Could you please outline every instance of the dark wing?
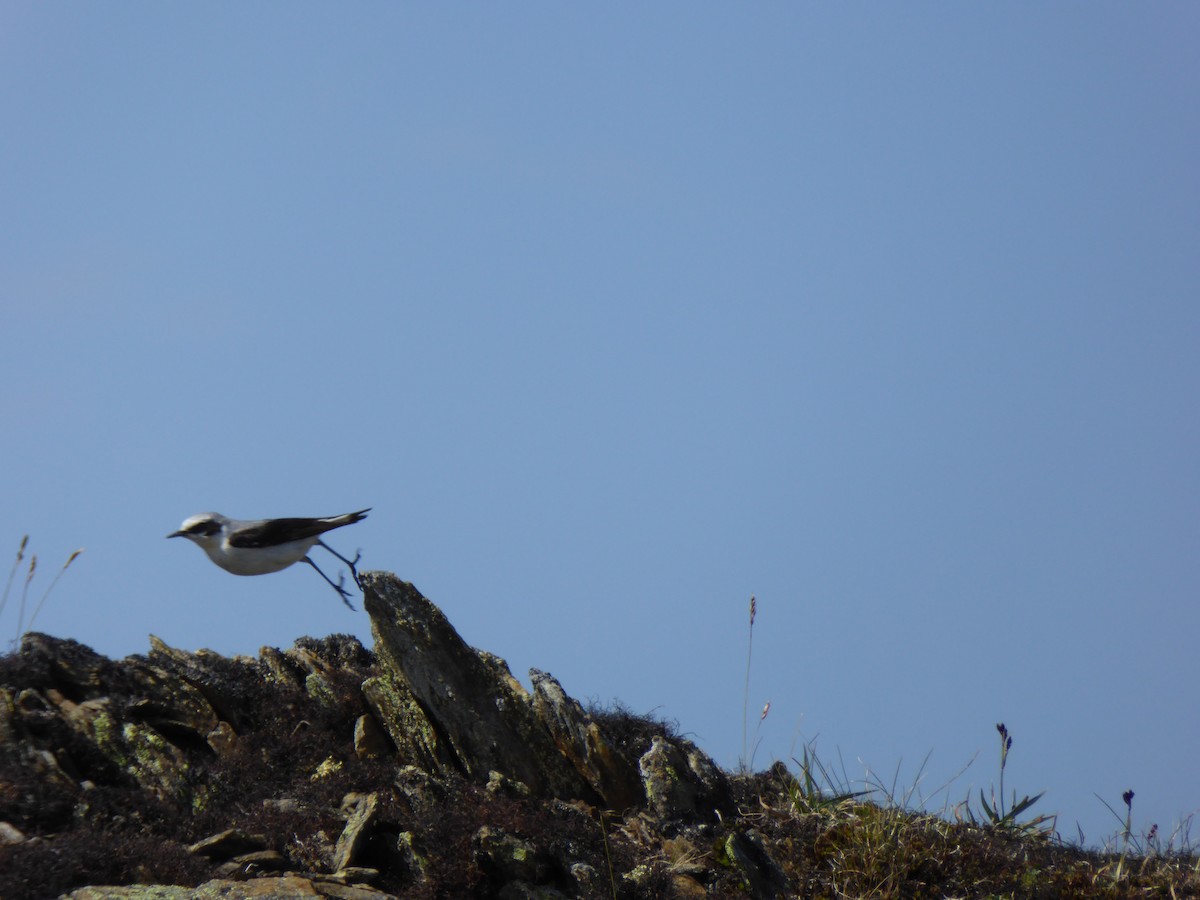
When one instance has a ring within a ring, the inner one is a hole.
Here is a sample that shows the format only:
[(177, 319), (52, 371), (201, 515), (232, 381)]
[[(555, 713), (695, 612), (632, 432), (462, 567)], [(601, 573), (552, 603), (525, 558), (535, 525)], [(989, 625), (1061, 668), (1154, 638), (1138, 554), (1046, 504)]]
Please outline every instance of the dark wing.
[(258, 525), (236, 531), (230, 535), (228, 542), (231, 546), (239, 548), (254, 548), (274, 546), (317, 536), (338, 526), (331, 524), (326, 520), (309, 518), (280, 518), (266, 521)]

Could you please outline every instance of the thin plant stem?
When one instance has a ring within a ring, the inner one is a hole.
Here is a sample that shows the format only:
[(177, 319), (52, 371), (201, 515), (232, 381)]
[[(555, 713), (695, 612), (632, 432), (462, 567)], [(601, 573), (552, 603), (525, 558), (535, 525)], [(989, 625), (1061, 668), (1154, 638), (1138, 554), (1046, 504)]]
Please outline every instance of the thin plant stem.
[(73, 552), (55, 576), (36, 606), (28, 624), (27, 629), (31, 631), (41, 609), (49, 595), (72, 562), (83, 552), (84, 548), (80, 548)]
[(32, 555), (28, 573), (23, 586), (19, 611), (15, 643), (19, 643), (23, 632), (24, 616), (29, 586), (36, 571), (37, 563), (37, 555)]
[(607, 837), (607, 831), (604, 812), (600, 811), (600, 828), (605, 854), (606, 863), (610, 882), (610, 886), (614, 900), (616, 900), (617, 892), (615, 881), (615, 877)]
[(9, 595), (15, 574), (21, 563), (24, 557), (24, 553), (30, 536), (26, 534), (20, 543), (14, 563), (10, 571), (3, 594), (0, 598), (0, 613), (2, 613), (8, 600)]
[(753, 630), (757, 609), (756, 598), (752, 594), (749, 605), (749, 633), (746, 674), (744, 688), (743, 717), (743, 737), (742, 758), (743, 766), (748, 766), (748, 722), (749, 692), (752, 656)]
[(1004, 778), (1008, 751), (1011, 746), (1011, 739), (1004, 724), (1002, 723), (997, 725), (997, 729), (1001, 737), (1001, 756), (999, 776), (999, 809), (1002, 819), (1005, 814), (1004, 805), (1005, 805), (1004, 782)]
[(771, 705), (767, 700), (762, 710), (753, 735), (753, 739), (749, 754), (749, 760), (745, 763), (746, 767), (749, 771), (753, 771), (753, 763), (758, 747), (761, 742), (760, 734), (762, 725), (769, 713)]

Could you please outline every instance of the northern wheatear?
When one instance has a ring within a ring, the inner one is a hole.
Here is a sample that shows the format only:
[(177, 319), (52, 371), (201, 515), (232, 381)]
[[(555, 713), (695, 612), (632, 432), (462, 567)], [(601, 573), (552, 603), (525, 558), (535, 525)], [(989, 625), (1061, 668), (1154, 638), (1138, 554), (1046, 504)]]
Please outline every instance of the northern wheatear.
[(201, 547), (216, 565), (236, 575), (260, 575), (279, 571), (299, 561), (307, 562), (337, 591), (346, 605), (353, 610), (348, 593), (342, 585), (343, 577), (336, 584), (306, 555), (314, 545), (320, 545), (348, 566), (356, 584), (359, 584), (356, 564), (362, 556), (360, 551), (352, 562), (340, 555), (321, 540), (321, 535), (328, 531), (365, 519), (369, 508), (353, 513), (325, 518), (288, 518), (253, 520), (234, 520), (218, 513), (200, 513), (187, 519), (168, 538), (185, 537)]

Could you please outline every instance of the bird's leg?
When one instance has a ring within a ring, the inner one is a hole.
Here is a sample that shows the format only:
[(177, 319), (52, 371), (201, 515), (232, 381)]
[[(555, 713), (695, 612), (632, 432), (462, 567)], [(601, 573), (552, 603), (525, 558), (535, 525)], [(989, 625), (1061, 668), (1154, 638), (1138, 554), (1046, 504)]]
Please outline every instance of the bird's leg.
[(302, 559), (315, 569), (338, 593), (341, 597), (344, 604), (354, 612), (355, 608), (349, 601), (349, 594), (342, 585), (344, 578), (340, 577), (339, 583), (335, 583), (308, 557), (306, 556)]
[(331, 553), (348, 566), (356, 585), (361, 588), (361, 582), (356, 567), (361, 558), (361, 550), (357, 551), (355, 559), (351, 561), (342, 556), (318, 538), (317, 543)]

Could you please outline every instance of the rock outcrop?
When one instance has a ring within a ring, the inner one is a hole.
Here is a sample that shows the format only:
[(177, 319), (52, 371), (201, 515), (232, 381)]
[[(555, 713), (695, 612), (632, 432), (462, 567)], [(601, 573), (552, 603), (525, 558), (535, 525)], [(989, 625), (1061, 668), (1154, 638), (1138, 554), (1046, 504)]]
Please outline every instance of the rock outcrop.
[[(393, 574), (368, 571), (362, 581), (375, 641), (371, 651), (349, 636), (299, 640), (290, 650), (264, 648), (256, 658), (179, 650), (152, 636), (148, 653), (113, 662), (73, 641), (29, 633), (15, 654), (0, 658), (0, 896), (7, 898), (216, 897), (571, 896), (684, 897), (726, 881), (767, 897), (787, 882), (760, 839), (740, 836), (718, 866), (695, 864), (738, 834), (732, 782), (707, 756), (664, 724), (617, 710), (585, 710), (550, 674), (533, 669), (529, 693), (497, 656), (468, 647), (435, 605)], [(658, 842), (669, 837), (694, 849), (688, 866), (674, 866)]]
[(666, 723), (615, 708), (583, 708), (550, 674), (533, 669), (528, 692), (497, 656), (467, 646), (431, 601), (393, 575), (370, 571), (362, 578), (375, 642), (370, 651), (352, 637), (301, 638), (289, 649), (264, 648), (253, 658), (180, 650), (152, 637), (148, 653), (112, 661), (71, 640), (29, 633), (15, 652), (0, 656), (0, 897), (4, 900), (160, 900), (324, 897), (357, 900), (396, 898), (635, 898), (888, 896), (1200, 897), (1195, 854), (1102, 855), (1065, 847), (1036, 827), (955, 822), (889, 805), (877, 806), (839, 790), (826, 794), (777, 763), (764, 773), (730, 775)]

